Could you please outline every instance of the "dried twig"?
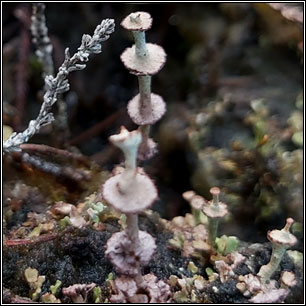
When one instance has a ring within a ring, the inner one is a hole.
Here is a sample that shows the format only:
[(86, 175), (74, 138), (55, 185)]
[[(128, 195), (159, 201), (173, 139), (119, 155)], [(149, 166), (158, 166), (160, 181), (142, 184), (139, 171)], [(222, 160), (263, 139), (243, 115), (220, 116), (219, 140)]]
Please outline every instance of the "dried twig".
[(54, 119), (53, 114), (51, 111), (52, 106), (57, 100), (58, 95), (69, 90), (69, 83), (67, 78), (69, 73), (76, 70), (81, 70), (85, 68), (90, 54), (99, 54), (102, 50), (102, 42), (108, 39), (110, 34), (114, 31), (114, 20), (110, 19), (105, 19), (95, 29), (93, 36), (86, 34), (83, 35), (81, 45), (76, 53), (71, 58), (68, 47), (65, 51), (65, 59), (56, 76), (54, 77), (50, 75), (45, 77), (45, 86), (46, 90), (43, 103), (38, 116), (35, 120), (31, 120), (27, 129), (20, 133), (13, 133), (10, 138), (3, 143), (3, 151), (6, 153), (21, 150), (19, 146), (23, 143), (27, 142), (32, 136), (39, 132), (40, 128), (45, 125), (51, 123)]
[(39, 153), (47, 155), (52, 155), (52, 156), (56, 155), (61, 156), (68, 159), (73, 159), (83, 164), (88, 165), (89, 165), (89, 161), (88, 160), (84, 155), (76, 153), (70, 152), (69, 151), (60, 149), (45, 145), (37, 144), (24, 144), (20, 145), (21, 150), (31, 151), (29, 152)]
[(43, 234), (37, 237), (31, 239), (27, 238), (25, 239), (21, 239), (5, 240), (4, 242), (4, 246), (16, 246), (32, 244), (41, 243), (47, 242), (53, 240), (57, 238), (57, 234), (52, 233), (50, 234)]
[[(47, 173), (60, 178), (66, 178), (75, 181), (82, 181), (86, 180), (86, 181), (90, 180), (91, 176), (89, 171), (81, 169), (76, 169), (69, 166), (62, 166), (58, 164), (48, 161), (47, 161), (36, 156), (29, 155), (28, 153), (21, 153), (21, 159), (23, 163), (31, 165), (34, 168), (45, 173)], [(20, 154), (20, 153), (14, 153), (16, 154)]]

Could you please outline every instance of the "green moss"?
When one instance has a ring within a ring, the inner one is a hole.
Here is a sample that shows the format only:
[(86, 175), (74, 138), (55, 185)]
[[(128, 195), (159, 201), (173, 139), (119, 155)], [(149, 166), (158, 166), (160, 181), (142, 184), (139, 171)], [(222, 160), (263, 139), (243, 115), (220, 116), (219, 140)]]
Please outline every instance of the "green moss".
[(61, 229), (65, 229), (67, 226), (71, 225), (70, 218), (67, 216), (65, 216), (65, 217), (59, 220), (59, 225)]
[(237, 237), (233, 236), (228, 236), (224, 235), (219, 238), (217, 237), (215, 241), (217, 246), (217, 252), (223, 255), (226, 255), (232, 252), (236, 251), (239, 244), (239, 241)]
[(198, 267), (193, 263), (195, 262), (190, 261), (188, 264), (187, 269), (188, 267), (188, 271), (189, 270), (194, 274), (198, 272)]
[(173, 238), (169, 240), (170, 245), (176, 248), (181, 249), (183, 247), (184, 241), (184, 237), (180, 234), (178, 234), (173, 237)]
[(57, 280), (55, 284), (56, 285), (51, 285), (50, 288), (51, 293), (54, 295), (56, 295), (57, 292), (62, 283), (60, 280)]
[(102, 291), (100, 287), (95, 287), (93, 290), (93, 297), (94, 303), (101, 303), (102, 293)]
[(91, 218), (94, 223), (98, 223), (100, 220), (100, 214), (102, 214), (105, 210), (108, 207), (101, 202), (93, 203), (94, 202), (90, 203), (89, 203), (88, 207), (89, 207), (87, 211)]

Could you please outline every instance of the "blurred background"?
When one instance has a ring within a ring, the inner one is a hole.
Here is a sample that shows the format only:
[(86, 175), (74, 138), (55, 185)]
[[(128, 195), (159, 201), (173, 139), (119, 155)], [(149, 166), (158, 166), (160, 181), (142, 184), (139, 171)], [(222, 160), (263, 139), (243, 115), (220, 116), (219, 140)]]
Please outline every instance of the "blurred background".
[[(152, 128), (152, 138), (159, 143), (159, 154), (142, 165), (158, 185), (160, 199), (152, 208), (168, 219), (190, 212), (190, 207), (180, 194), (191, 189), (210, 200), (209, 190), (213, 185), (222, 189), (222, 200), (228, 203), (231, 214), (221, 231), (247, 241), (261, 242), (266, 241), (266, 230), (283, 227), (286, 217), (293, 217), (297, 222), (293, 230), (296, 236), (302, 236), (303, 208), (303, 54), (303, 6), (297, 4), (235, 3), (161, 3), (157, 4), (125, 3), (46, 3), (46, 20), (54, 50), (53, 57), (56, 69), (63, 63), (65, 47), (69, 47), (72, 54), (78, 49), (83, 33), (91, 34), (103, 18), (114, 18), (116, 23), (115, 31), (102, 47), (103, 53), (91, 57), (85, 70), (72, 73), (69, 77), (71, 90), (63, 97), (67, 107), (68, 127), (54, 133), (54, 127), (46, 127), (29, 141), (81, 152), (95, 162), (104, 170), (112, 170), (114, 165), (122, 161), (120, 152), (108, 144), (108, 136), (118, 132), (120, 126), (125, 125), (129, 130), (137, 128), (127, 115), (126, 106), (129, 100), (139, 92), (137, 78), (126, 70), (120, 60), (120, 54), (133, 44), (132, 34), (121, 27), (120, 23), (126, 15), (136, 11), (148, 11), (153, 18), (153, 26), (146, 34), (147, 41), (161, 45), (167, 53), (166, 65), (152, 80), (152, 91), (162, 96), (167, 104), (167, 114)], [(2, 17), (3, 51), (3, 123), (16, 131), (23, 131), (31, 119), (36, 118), (42, 101), (43, 89), (42, 68), (36, 56), (30, 30), (31, 3), (3, 3)]]

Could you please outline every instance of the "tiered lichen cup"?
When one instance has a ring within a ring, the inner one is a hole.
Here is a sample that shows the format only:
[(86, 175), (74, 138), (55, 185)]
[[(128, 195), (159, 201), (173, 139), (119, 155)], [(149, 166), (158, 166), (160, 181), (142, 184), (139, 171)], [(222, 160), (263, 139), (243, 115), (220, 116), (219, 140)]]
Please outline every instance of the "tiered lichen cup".
[(154, 239), (151, 235), (138, 229), (138, 214), (145, 209), (150, 207), (157, 198), (157, 191), (155, 186), (151, 179), (139, 168), (137, 168), (136, 164), (138, 148), (142, 140), (141, 132), (137, 130), (130, 132), (122, 126), (120, 134), (114, 135), (109, 138), (112, 143), (123, 151), (125, 158), (125, 168), (118, 174), (107, 180), (103, 187), (103, 197), (113, 208), (122, 213), (126, 214), (126, 229), (113, 235), (108, 241), (107, 246), (106, 254), (119, 272), (123, 274), (135, 277), (138, 284), (142, 282), (140, 267), (149, 262), (156, 247)]
[(143, 169), (137, 167), (137, 160), (145, 160), (151, 158), (157, 151), (155, 142), (149, 136), (151, 126), (163, 116), (166, 110), (166, 105), (161, 97), (151, 92), (151, 76), (157, 73), (164, 65), (166, 58), (163, 48), (155, 44), (146, 43), (145, 36), (145, 31), (151, 28), (152, 20), (150, 14), (143, 12), (137, 12), (129, 15), (122, 21), (121, 26), (132, 32), (136, 44), (122, 52), (121, 59), (126, 68), (133, 74), (138, 76), (139, 88), (139, 94), (130, 100), (127, 107), (128, 113), (133, 122), (139, 126), (138, 130), (130, 132), (122, 126), (120, 134), (111, 136), (110, 141), (124, 152), (125, 160), (125, 169), (117, 167), (114, 176), (107, 180), (103, 187), (103, 198), (116, 210), (126, 215), (126, 226), (123, 231), (116, 233), (108, 240), (105, 254), (116, 268), (122, 275), (115, 280), (114, 285), (116, 289), (115, 295), (110, 298), (111, 302), (166, 302), (170, 293), (169, 285), (158, 279), (152, 273), (142, 276), (141, 267), (149, 263), (156, 248), (155, 240), (148, 232), (138, 230), (138, 214), (151, 206), (158, 196), (156, 187), (151, 179), (144, 173)]
[(124, 230), (114, 234), (108, 241), (105, 254), (116, 268), (116, 270), (123, 275), (115, 280), (116, 294), (111, 296), (111, 302), (166, 302), (170, 293), (169, 286), (161, 280), (159, 280), (152, 274), (148, 274), (142, 277), (141, 267), (149, 263), (156, 248), (155, 239), (148, 233), (144, 231), (140, 231), (138, 227), (138, 214), (151, 206), (158, 196), (156, 187), (151, 179), (144, 173), (143, 169), (137, 167), (137, 159), (138, 149), (142, 139), (141, 131), (137, 130), (130, 132), (124, 127), (121, 127), (120, 133), (109, 138), (112, 143), (123, 151), (125, 158), (125, 168), (116, 168), (115, 175), (108, 179), (103, 186), (103, 198), (116, 210), (126, 215), (126, 225)]
[(162, 97), (151, 92), (151, 79), (153, 75), (159, 72), (164, 65), (166, 60), (166, 54), (162, 47), (156, 44), (146, 43), (145, 31), (151, 28), (152, 24), (152, 19), (149, 13), (143, 12), (136, 12), (127, 16), (121, 23), (122, 27), (129, 31), (132, 31), (134, 38), (136, 44), (131, 47), (126, 49), (121, 56), (121, 60), (130, 73), (138, 76), (139, 88), (139, 93), (128, 102), (128, 114), (135, 124), (140, 125), (139, 129), (142, 134), (142, 142), (140, 145), (138, 157), (142, 161), (150, 158), (157, 152), (155, 142), (149, 138), (150, 126), (159, 120), (164, 114), (166, 110), (166, 106)]

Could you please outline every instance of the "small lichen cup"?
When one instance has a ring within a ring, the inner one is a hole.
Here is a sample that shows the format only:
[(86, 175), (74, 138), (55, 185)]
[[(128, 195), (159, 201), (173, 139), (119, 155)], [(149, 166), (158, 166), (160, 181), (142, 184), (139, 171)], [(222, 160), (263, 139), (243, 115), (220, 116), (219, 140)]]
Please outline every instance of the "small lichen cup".
[(268, 264), (262, 266), (259, 271), (257, 275), (261, 278), (261, 280), (265, 282), (269, 280), (274, 273), (278, 268), (281, 261), (287, 249), (297, 243), (297, 238), (290, 233), (290, 228), (295, 221), (291, 218), (287, 218), (285, 227), (281, 230), (272, 230), (267, 233), (267, 238), (271, 241), (272, 245), (272, 252), (270, 260)]

